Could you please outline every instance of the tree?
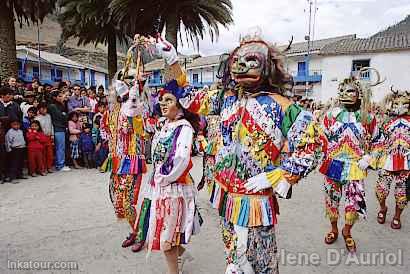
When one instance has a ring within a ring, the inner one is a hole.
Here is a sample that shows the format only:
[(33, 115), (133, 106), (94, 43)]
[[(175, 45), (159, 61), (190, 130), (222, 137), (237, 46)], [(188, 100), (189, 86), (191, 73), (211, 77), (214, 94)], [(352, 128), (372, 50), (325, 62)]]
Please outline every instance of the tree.
[(74, 37), (78, 38), (78, 45), (85, 45), (91, 43), (96, 45), (100, 43), (107, 45), (108, 51), (108, 72), (110, 81), (113, 78), (117, 70), (117, 53), (116, 48), (117, 38), (120, 43), (125, 42), (127, 38), (116, 23), (112, 18), (108, 9), (110, 2), (109, 0), (60, 0), (61, 12), (58, 17), (58, 19), (63, 29), (62, 40), (66, 40), (69, 38)]
[[(60, 0), (60, 4), (62, 12), (59, 16), (59, 21), (63, 28), (63, 41), (73, 36), (79, 39), (78, 44), (83, 45), (93, 43), (96, 45), (100, 43), (107, 45), (108, 49), (108, 70), (110, 82), (112, 80), (117, 70), (117, 40), (120, 44), (127, 43), (132, 37), (125, 32), (128, 27), (129, 21), (125, 21), (121, 24), (113, 17), (109, 7), (112, 0)], [(149, 16), (145, 20), (147, 13), (142, 13), (139, 18), (134, 27), (143, 33), (148, 29), (152, 27), (152, 21)]]
[(0, 76), (2, 79), (10, 76), (17, 76), (17, 65), (16, 50), (15, 29), (14, 22), (17, 19), (21, 26), (23, 22), (30, 23), (30, 22), (35, 23), (42, 22), (45, 16), (54, 10), (57, 0), (1, 0), (0, 3)]
[[(193, 42), (196, 39), (203, 39), (205, 33), (209, 32), (212, 42), (219, 34), (219, 25), (226, 27), (233, 22), (232, 15), (232, 4), (230, 0), (160, 0), (144, 1), (149, 3), (145, 7), (141, 7), (140, 1), (128, 0), (112, 0), (111, 8), (115, 17), (121, 22), (138, 20), (138, 15), (135, 11), (145, 12), (146, 11), (152, 13), (151, 18), (156, 18), (157, 21), (154, 26), (159, 32), (166, 28), (166, 39), (170, 42), (177, 48), (178, 37), (178, 33), (181, 33), (181, 24), (188, 38)], [(136, 33), (137, 29), (132, 29), (132, 25), (130, 25), (131, 28), (126, 31)]]

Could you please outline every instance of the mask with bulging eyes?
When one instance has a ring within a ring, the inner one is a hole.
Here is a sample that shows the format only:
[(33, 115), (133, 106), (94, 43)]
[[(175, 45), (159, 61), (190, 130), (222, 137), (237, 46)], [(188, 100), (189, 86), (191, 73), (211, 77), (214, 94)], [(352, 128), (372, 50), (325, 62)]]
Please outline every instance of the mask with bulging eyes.
[(343, 81), (339, 86), (338, 97), (339, 102), (343, 105), (346, 106), (351, 106), (356, 104), (360, 98), (361, 96), (361, 87), (360, 83), (356, 80), (349, 78)]
[(257, 42), (245, 44), (239, 47), (234, 54), (231, 61), (230, 66), (230, 70), (232, 78), (236, 83), (242, 86), (246, 87), (250, 87), (255, 86), (259, 84), (263, 81), (266, 76), (265, 73), (267, 62), (269, 50), (268, 46), (263, 43)]

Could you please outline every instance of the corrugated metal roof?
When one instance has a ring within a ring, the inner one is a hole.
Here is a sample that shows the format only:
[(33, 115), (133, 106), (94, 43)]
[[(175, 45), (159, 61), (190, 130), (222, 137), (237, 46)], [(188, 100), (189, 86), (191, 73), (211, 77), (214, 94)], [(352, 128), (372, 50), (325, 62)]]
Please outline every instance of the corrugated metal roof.
[(361, 53), (376, 52), (380, 52), (400, 50), (405, 50), (410, 49), (410, 33), (404, 34), (400, 33), (396, 33), (388, 36), (375, 36), (370, 38), (354, 39), (347, 39), (326, 45), (319, 54), (326, 55), (356, 54)]
[[(59, 66), (72, 67), (81, 69), (85, 66), (81, 64), (73, 61), (60, 55), (48, 52), (42, 51), (40, 51), (40, 55), (43, 60), (51, 64), (57, 65)], [(38, 51), (34, 49), (29, 48), (22, 46), (17, 46), (16, 49), (18, 51), (22, 51), (24, 55), (27, 51), (29, 55), (36, 56), (38, 55)]]

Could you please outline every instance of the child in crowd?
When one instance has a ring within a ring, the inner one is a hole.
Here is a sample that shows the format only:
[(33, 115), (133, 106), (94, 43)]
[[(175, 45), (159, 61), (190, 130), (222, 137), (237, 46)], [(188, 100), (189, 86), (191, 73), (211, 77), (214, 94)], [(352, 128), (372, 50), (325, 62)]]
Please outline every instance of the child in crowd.
[(103, 163), (108, 155), (108, 143), (102, 139), (101, 135), (100, 128), (101, 117), (96, 117), (94, 124), (92, 135), (93, 135), (93, 141), (95, 145), (95, 157), (96, 167), (99, 168)]
[(89, 124), (84, 124), (83, 128), (83, 132), (81, 133), (79, 142), (81, 151), (82, 153), (85, 166), (89, 169), (94, 167), (95, 165), (94, 157), (95, 147), (91, 131), (91, 125)]
[(98, 102), (96, 106), (96, 112), (93, 119), (94, 125), (96, 120), (99, 116), (100, 122), (103, 116), (106, 111), (106, 103), (102, 102)]
[(71, 157), (75, 169), (80, 169), (81, 167), (78, 162), (78, 160), (80, 157), (79, 136), (80, 138), (81, 130), (82, 126), (80, 121), (79, 120), (79, 116), (77, 112), (74, 111), (69, 114), (68, 120), (69, 138), (70, 145)]
[(43, 153), (45, 146), (48, 142), (48, 138), (43, 132), (39, 121), (33, 120), (30, 127), (27, 132), (26, 137), (27, 141), (28, 161), (29, 174), (33, 177), (37, 177), (36, 173), (42, 176), (46, 176), (46, 170), (44, 162), (44, 157)]
[(29, 107), (27, 111), (27, 116), (24, 116), (23, 121), (23, 128), (24, 132), (28, 132), (27, 131), (30, 127), (31, 126), (31, 122), (33, 121), (37, 114), (37, 108), (35, 107)]
[(10, 128), (7, 132), (5, 139), (5, 144), (6, 150), (8, 154), (8, 161), (9, 165), (8, 176), (5, 180), (5, 182), (9, 182), (18, 183), (18, 182), (12, 180), (19, 179), (26, 179), (28, 178), (23, 176), (23, 169), (24, 155), (26, 144), (24, 137), (23, 131), (21, 129), (21, 124), (19, 120), (11, 120), (10, 124)]
[(53, 156), (54, 146), (54, 130), (50, 114), (47, 113), (47, 104), (45, 103), (41, 103), (38, 107), (38, 114), (35, 118), (35, 120), (39, 122), (41, 127), (44, 134), (47, 138), (47, 142), (44, 144), (43, 157), (44, 164), (46, 169), (48, 173), (52, 173), (53, 166), (54, 162)]

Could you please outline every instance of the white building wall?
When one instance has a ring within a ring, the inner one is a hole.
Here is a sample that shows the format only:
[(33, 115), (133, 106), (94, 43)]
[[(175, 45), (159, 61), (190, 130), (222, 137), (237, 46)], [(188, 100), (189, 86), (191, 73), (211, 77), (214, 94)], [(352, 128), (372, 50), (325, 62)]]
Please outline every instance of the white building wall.
[(105, 74), (100, 72), (95, 72), (95, 76), (96, 86), (98, 89), (98, 86), (102, 85), (104, 88), (105, 90)]
[[(337, 96), (337, 91), (338, 83), (345, 78), (350, 76), (353, 60), (370, 59), (370, 66), (377, 69), (380, 73), (383, 79), (387, 79), (384, 83), (378, 86), (373, 89), (373, 101), (378, 102), (382, 101), (385, 95), (389, 93), (391, 84), (398, 89), (410, 90), (410, 50), (408, 51), (404, 51), (377, 53), (356, 55), (324, 56), (322, 62), (322, 69), (323, 73), (322, 84), (322, 90), (319, 97), (321, 101), (326, 101)], [(375, 81), (375, 74), (371, 73), (371, 82)]]
[(189, 82), (193, 84), (193, 74), (198, 74), (198, 82), (201, 83), (212, 83), (218, 80), (216, 77), (217, 73), (218, 66), (209, 66), (211, 67), (197, 68), (192, 69), (188, 68), (187, 73), (189, 78)]
[[(95, 86), (98, 88), (99, 85), (103, 85), (105, 89), (105, 75), (104, 73), (95, 71)], [(85, 80), (86, 86), (87, 88), (91, 86), (91, 79), (90, 72), (87, 68), (85, 71)]]

